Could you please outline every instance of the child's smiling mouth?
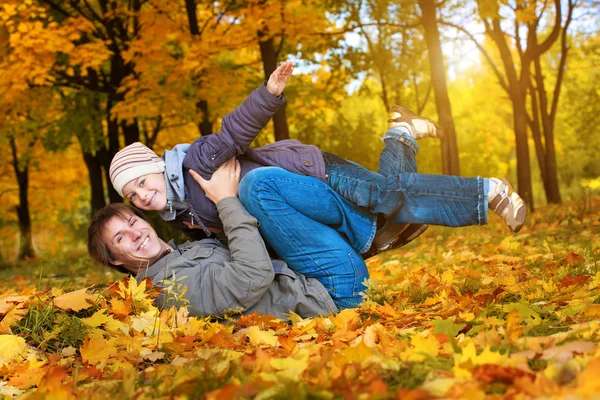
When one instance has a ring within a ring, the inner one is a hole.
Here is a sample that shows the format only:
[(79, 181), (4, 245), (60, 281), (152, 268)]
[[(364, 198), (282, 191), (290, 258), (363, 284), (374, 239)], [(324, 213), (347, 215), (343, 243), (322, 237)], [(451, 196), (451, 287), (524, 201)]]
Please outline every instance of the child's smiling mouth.
[(148, 208), (150, 206), (151, 206), (155, 199), (157, 195), (157, 191), (156, 190), (150, 199), (147, 203)]

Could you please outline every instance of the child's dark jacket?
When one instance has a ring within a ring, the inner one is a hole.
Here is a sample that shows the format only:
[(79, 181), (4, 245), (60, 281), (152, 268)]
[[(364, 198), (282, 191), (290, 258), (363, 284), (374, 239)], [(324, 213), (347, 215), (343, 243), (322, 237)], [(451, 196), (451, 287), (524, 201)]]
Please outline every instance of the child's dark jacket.
[(221, 228), (222, 224), (218, 217), (216, 207), (205, 195), (202, 189), (189, 174), (189, 169), (196, 171), (205, 179), (210, 179), (212, 175), (223, 163), (236, 156), (241, 166), (241, 178), (250, 170), (264, 166), (277, 166), (292, 172), (325, 180), (325, 166), (321, 150), (317, 146), (303, 144), (295, 140), (284, 140), (256, 149), (249, 149), (250, 144), (267, 124), (275, 113), (285, 102), (284, 96), (275, 97), (269, 93), (264, 84), (250, 94), (250, 95), (241, 105), (222, 119), (222, 132), (200, 137), (190, 146), (184, 159), (182, 171), (186, 197), (190, 205), (190, 210), (178, 213), (174, 222), (176, 227), (185, 230), (182, 221), (192, 221), (199, 225), (206, 231), (207, 227)]

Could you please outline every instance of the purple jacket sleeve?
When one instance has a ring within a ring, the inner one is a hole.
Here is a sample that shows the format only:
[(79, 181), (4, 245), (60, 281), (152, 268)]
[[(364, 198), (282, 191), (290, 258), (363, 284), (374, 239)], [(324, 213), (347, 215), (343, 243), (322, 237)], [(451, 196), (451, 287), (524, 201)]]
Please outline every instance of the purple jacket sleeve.
[(195, 141), (188, 151), (184, 161), (184, 168), (192, 169), (199, 173), (204, 179), (210, 179), (214, 171), (221, 165), (233, 157), (244, 153), (258, 134), (267, 124), (278, 109), (286, 102), (283, 95), (277, 97), (270, 94), (263, 83), (258, 89), (254, 90), (244, 102), (234, 110), (223, 118), (222, 125), (222, 132), (202, 137)]

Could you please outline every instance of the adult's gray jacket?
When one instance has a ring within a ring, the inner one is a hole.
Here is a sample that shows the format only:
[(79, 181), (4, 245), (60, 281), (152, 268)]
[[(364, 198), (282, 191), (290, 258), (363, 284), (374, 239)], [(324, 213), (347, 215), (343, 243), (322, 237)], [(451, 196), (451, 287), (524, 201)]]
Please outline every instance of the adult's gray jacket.
[[(214, 239), (206, 239), (175, 246), (173, 251), (136, 276), (138, 282), (147, 277), (151, 278), (155, 285), (165, 286), (164, 280), (184, 278), (178, 282), (188, 286), (184, 297), (189, 301), (190, 314), (198, 316), (222, 316), (231, 310), (241, 310), (243, 314), (257, 312), (285, 318), (284, 314), (292, 311), (303, 317), (308, 317), (320, 314), (326, 315), (338, 310), (323, 285), (315, 279), (306, 277), (293, 271), (282, 260), (271, 260), (258, 230), (258, 222), (245, 209), (237, 198), (231, 197), (220, 201), (217, 206), (218, 215), (222, 219), (224, 231), (229, 240), (229, 250)], [(157, 299), (160, 305), (170, 301), (163, 295)]]
[(241, 167), (241, 179), (250, 170), (264, 166), (277, 166), (289, 171), (325, 180), (325, 166), (321, 150), (317, 146), (303, 144), (296, 140), (283, 140), (255, 149), (250, 149), (250, 144), (267, 124), (275, 113), (285, 102), (284, 96), (272, 96), (264, 84), (251, 93), (243, 103), (223, 118), (221, 132), (201, 137), (189, 146), (178, 145), (173, 150), (165, 152), (164, 156), (166, 163), (166, 177), (176, 193), (186, 195), (179, 200), (187, 200), (189, 204), (188, 210), (180, 210), (175, 214), (163, 213), (163, 219), (170, 221), (177, 228), (189, 234), (182, 222), (189, 221), (201, 227), (208, 234), (207, 227), (221, 228), (221, 222), (218, 217), (215, 206), (205, 195), (202, 189), (189, 174), (189, 169), (193, 169), (205, 179), (210, 179), (215, 170), (236, 155)]

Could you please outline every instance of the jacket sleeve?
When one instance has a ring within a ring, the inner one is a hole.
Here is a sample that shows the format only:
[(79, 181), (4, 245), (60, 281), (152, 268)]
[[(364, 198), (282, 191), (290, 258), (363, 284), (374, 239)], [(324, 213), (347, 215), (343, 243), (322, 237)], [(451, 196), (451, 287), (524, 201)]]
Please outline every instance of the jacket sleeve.
[(204, 179), (209, 179), (218, 167), (233, 157), (244, 153), (261, 130), (265, 127), (272, 117), (285, 102), (283, 94), (277, 97), (270, 94), (263, 83), (259, 88), (253, 91), (245, 101), (234, 110), (223, 118), (222, 125), (222, 132), (202, 137), (194, 142), (189, 149), (184, 162), (184, 168), (192, 169), (199, 173)]
[(227, 309), (247, 309), (259, 301), (275, 277), (273, 266), (264, 242), (259, 233), (257, 220), (248, 213), (236, 197), (222, 199), (217, 205), (219, 215), (222, 219), (225, 233), (228, 237), (231, 256), (230, 260), (219, 263), (212, 263), (204, 269), (199, 283), (203, 310), (212, 310), (211, 314), (223, 315)]

